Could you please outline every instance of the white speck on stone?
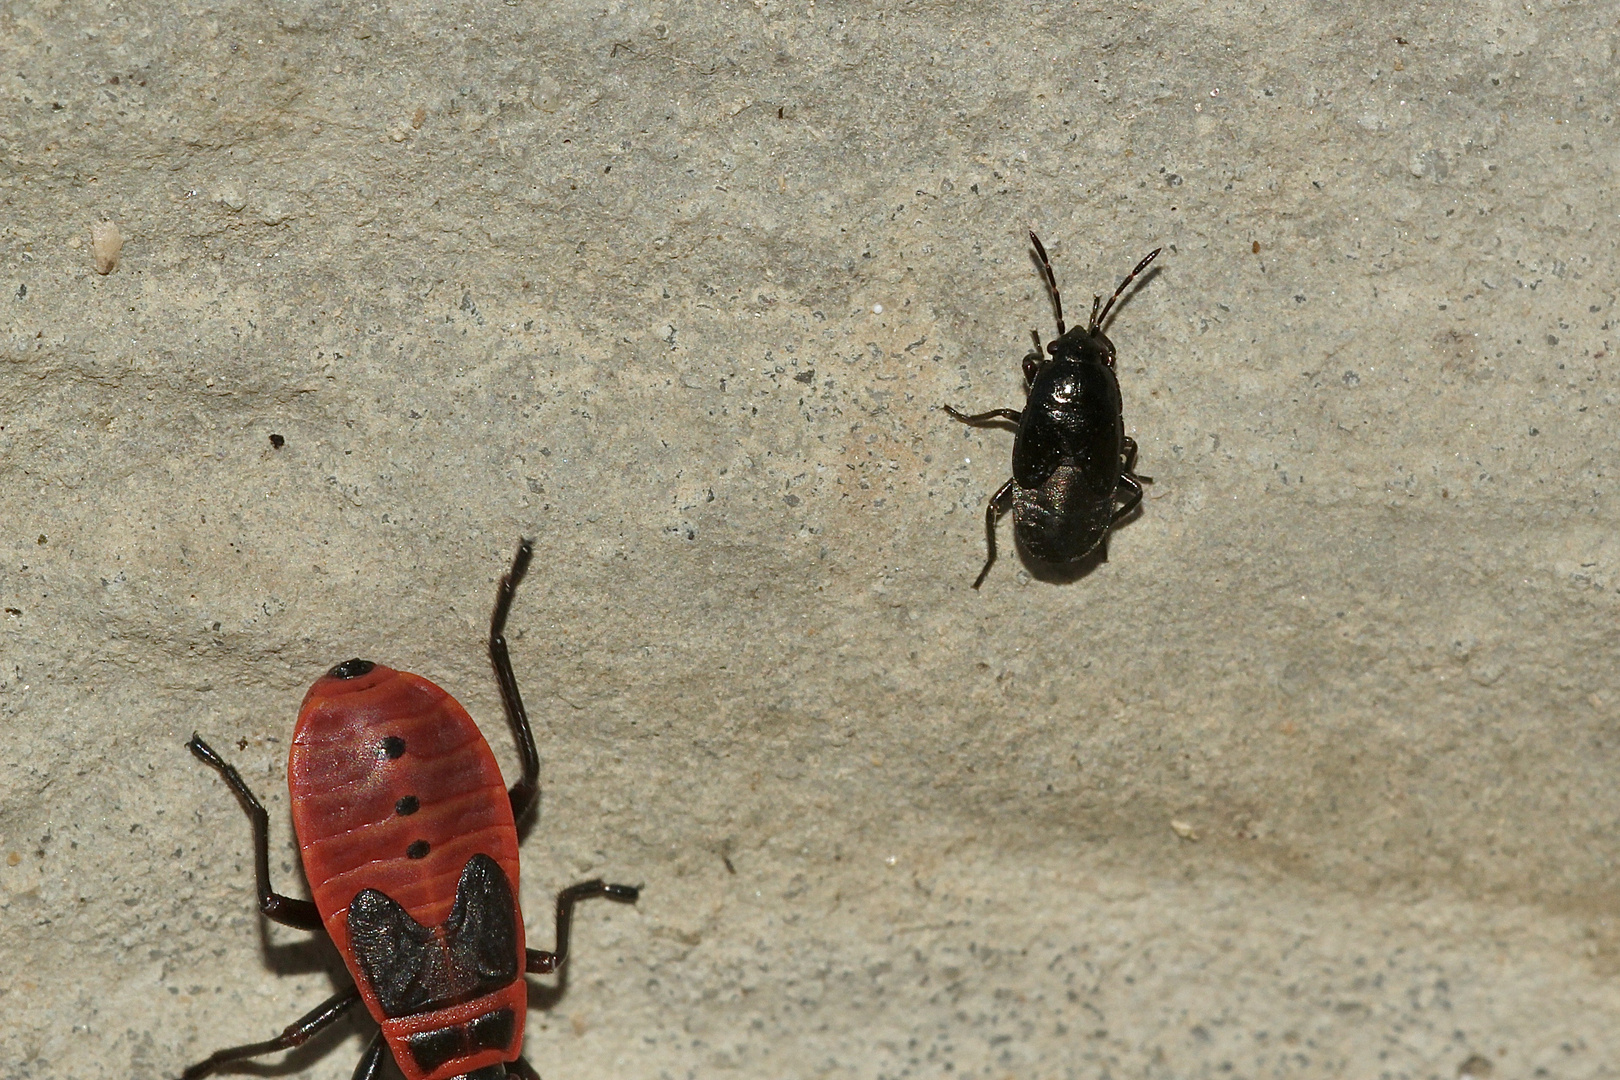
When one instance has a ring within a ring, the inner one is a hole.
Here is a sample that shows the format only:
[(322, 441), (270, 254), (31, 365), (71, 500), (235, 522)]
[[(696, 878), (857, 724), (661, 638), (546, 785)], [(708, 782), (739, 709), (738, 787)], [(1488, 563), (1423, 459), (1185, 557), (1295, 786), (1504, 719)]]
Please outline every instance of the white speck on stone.
[(104, 276), (112, 273), (117, 267), (120, 257), (123, 240), (121, 233), (117, 225), (110, 221), (97, 222), (91, 226), (91, 249), (96, 273)]
[(220, 184), (214, 192), (214, 201), (228, 211), (233, 213), (237, 213), (243, 210), (246, 204), (246, 196), (241, 186), (233, 181), (227, 181)]

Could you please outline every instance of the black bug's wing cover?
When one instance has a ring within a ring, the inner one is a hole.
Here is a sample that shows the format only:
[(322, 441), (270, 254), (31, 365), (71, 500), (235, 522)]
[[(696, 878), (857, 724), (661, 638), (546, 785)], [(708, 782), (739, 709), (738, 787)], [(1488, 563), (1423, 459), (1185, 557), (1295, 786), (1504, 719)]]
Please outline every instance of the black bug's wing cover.
[(1013, 477), (1020, 488), (1041, 488), (1061, 466), (1071, 466), (1078, 470), (1079, 497), (1103, 501), (1111, 498), (1118, 482), (1123, 435), (1118, 385), (1113, 371), (1100, 363), (1066, 356), (1055, 358), (1042, 369), (1031, 387), (1014, 447)]
[(348, 906), (347, 923), (351, 946), (359, 967), (368, 979), (386, 1015), (393, 1017), (414, 1011), (413, 1004), (426, 996), (426, 984), (438, 981), (432, 972), (434, 953), (439, 950), (432, 930), (417, 923), (393, 900), (378, 890), (368, 889), (359, 893)]
[(1020, 487), (1033, 488), (1041, 486), (1063, 461), (1069, 439), (1063, 423), (1064, 417), (1049, 408), (1035, 408), (1036, 396), (1032, 390), (1015, 440), (1013, 459), (1013, 478)]
[(418, 924), (398, 903), (376, 889), (362, 890), (349, 905), (347, 921), (350, 945), (360, 969), (371, 986), (386, 1017), (400, 1017), (445, 1006), (503, 986), (517, 975), (515, 908), (510, 884), (496, 861), (480, 853), (469, 860), (458, 883), (456, 901), (446, 922), (438, 930)]
[(455, 904), (445, 924), (445, 936), (456, 968), (475, 973), (481, 982), (494, 980), (501, 986), (516, 976), (516, 941), (512, 890), (502, 870), (492, 857), (480, 854), (469, 859), (459, 882)]

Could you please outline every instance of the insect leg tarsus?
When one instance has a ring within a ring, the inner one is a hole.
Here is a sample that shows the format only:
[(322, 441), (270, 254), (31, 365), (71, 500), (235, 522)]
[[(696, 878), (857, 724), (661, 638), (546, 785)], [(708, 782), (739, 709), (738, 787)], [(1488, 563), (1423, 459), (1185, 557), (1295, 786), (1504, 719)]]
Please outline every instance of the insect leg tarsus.
[(517, 586), (525, 575), (532, 557), (533, 546), (531, 540), (523, 539), (508, 572), (502, 578), (498, 587), (496, 604), (492, 614), (488, 648), (498, 683), (505, 712), (517, 743), (522, 765), (522, 778), (509, 789), (509, 799), (515, 820), (521, 821), (532, 809), (539, 797), (538, 777), (539, 759), (531, 726), (513, 673), (505, 633), (505, 626)]
[(352, 1080), (376, 1080), (381, 1075), (384, 1063), (389, 1055), (389, 1051), (381, 1029), (376, 1032), (356, 1066)]
[(1123, 448), (1121, 458), (1122, 463), (1121, 472), (1123, 476), (1128, 476), (1142, 483), (1153, 483), (1153, 477), (1137, 474), (1135, 470), (1138, 448), (1136, 441), (1127, 435), (1123, 440)]
[(285, 896), (272, 890), (269, 879), (268, 840), (268, 814), (236, 770), (194, 732), (186, 747), (198, 758), (216, 770), (235, 794), (251, 822), (254, 836), (255, 878), (260, 911), (267, 918), (291, 927), (316, 931), (324, 929), (317, 907), (313, 902)]
[(1016, 424), (1021, 423), (1022, 415), (1021, 411), (1010, 409), (996, 409), (973, 415), (965, 414), (948, 405), (943, 405), (942, 408), (951, 416), (961, 422), (972, 425), (981, 425), (1000, 420), (1005, 420)]
[(182, 1074), (182, 1080), (198, 1080), (211, 1074), (220, 1066), (232, 1062), (301, 1046), (311, 1037), (337, 1020), (361, 999), (357, 987), (352, 987), (332, 996), (290, 1025), (277, 1037), (266, 1041), (219, 1050), (204, 1060), (186, 1069)]
[(1150, 478), (1137, 477), (1129, 473), (1123, 473), (1119, 479), (1119, 483), (1129, 491), (1121, 505), (1115, 512), (1111, 520), (1111, 524), (1119, 522), (1137, 509), (1143, 497), (1143, 490), (1138, 481), (1146, 479), (1151, 482)]
[(556, 905), (556, 948), (553, 952), (531, 949), (526, 950), (526, 974), (548, 974), (559, 970), (567, 960), (574, 904), (582, 900), (601, 897), (627, 903), (635, 902), (639, 895), (639, 887), (607, 883), (599, 878), (569, 886), (558, 894)]
[(996, 526), (999, 520), (1007, 511), (1016, 485), (1014, 479), (1009, 478), (987, 502), (986, 517), (987, 557), (982, 569), (972, 586), (976, 590), (982, 585), (997, 558), (996, 539)]

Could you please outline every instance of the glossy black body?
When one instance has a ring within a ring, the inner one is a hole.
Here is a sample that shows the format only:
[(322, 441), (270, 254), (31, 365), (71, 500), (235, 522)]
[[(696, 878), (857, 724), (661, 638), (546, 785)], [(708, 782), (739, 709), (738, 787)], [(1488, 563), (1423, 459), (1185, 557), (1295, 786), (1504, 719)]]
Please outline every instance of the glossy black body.
[(1118, 297), (1160, 252), (1156, 248), (1126, 277), (1104, 308), (1097, 296), (1088, 324), (1065, 330), (1060, 297), (1045, 249), (1033, 233), (1029, 234), (1055, 306), (1059, 335), (1042, 350), (1038, 333), (1034, 332), (1035, 348), (1022, 359), (1028, 394), (1023, 411), (1000, 409), (972, 416), (944, 406), (955, 419), (974, 425), (1009, 422), (1017, 425), (1011, 478), (992, 496), (986, 512), (987, 559), (974, 587), (983, 582), (996, 558), (995, 527), (1001, 515), (1012, 510), (1017, 544), (1031, 558), (1053, 564), (1075, 563), (1100, 549), (1104, 561), (1110, 529), (1139, 506), (1146, 477), (1134, 473), (1136, 445), (1125, 433), (1113, 344), (1101, 328)]
[(1031, 382), (1013, 450), (1013, 516), (1017, 542), (1030, 556), (1059, 564), (1083, 557), (1105, 539), (1116, 512), (1115, 499), (1121, 485), (1124, 430), (1120, 390), (1113, 366), (1113, 348), (1106, 337), (1089, 335), (1078, 326), (1049, 344), (1050, 353)]

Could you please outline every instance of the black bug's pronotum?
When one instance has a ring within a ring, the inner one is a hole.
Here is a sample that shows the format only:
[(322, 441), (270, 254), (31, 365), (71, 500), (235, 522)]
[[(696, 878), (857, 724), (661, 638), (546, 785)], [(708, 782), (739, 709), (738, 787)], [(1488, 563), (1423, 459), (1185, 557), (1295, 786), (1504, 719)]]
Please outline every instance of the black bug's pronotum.
[(1139, 506), (1148, 477), (1135, 474), (1136, 442), (1124, 434), (1121, 399), (1115, 368), (1115, 347), (1102, 329), (1117, 300), (1163, 249), (1154, 249), (1127, 275), (1105, 305), (1097, 294), (1087, 325), (1066, 329), (1052, 265), (1038, 236), (1029, 234), (1055, 310), (1058, 336), (1042, 350), (1038, 331), (1032, 330), (1035, 348), (1022, 359), (1027, 393), (1024, 411), (1002, 408), (969, 416), (946, 404), (945, 411), (960, 422), (975, 425), (1009, 422), (1017, 426), (1013, 455), (1013, 474), (989, 500), (986, 513), (987, 559), (973, 587), (981, 586), (996, 559), (996, 523), (1011, 507), (1017, 542), (1027, 554), (1046, 563), (1074, 563), (1099, 548), (1106, 561), (1109, 530)]

